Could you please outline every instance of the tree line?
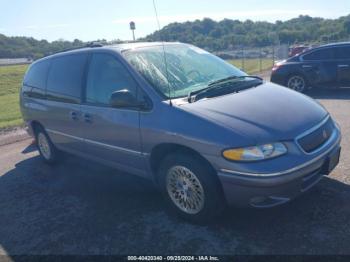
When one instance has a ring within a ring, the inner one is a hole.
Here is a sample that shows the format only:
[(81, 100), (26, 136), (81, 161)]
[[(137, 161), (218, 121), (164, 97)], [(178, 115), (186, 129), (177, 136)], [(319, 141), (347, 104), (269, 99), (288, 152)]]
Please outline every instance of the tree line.
[(54, 41), (50, 43), (46, 40), (37, 40), (31, 37), (8, 37), (4, 35), (0, 34), (0, 58), (30, 58), (34, 59), (42, 57), (65, 49), (77, 47), (83, 45), (83, 42), (79, 40), (74, 40), (73, 42), (61, 40)]
[[(153, 33), (138, 40), (145, 41), (177, 41), (193, 44), (211, 51), (217, 51), (231, 49), (240, 46), (262, 47), (280, 44), (331, 42), (343, 40), (350, 40), (350, 15), (335, 19), (328, 19), (306, 16), (302, 16), (286, 21), (277, 21), (274, 23), (260, 21), (256, 22), (249, 20), (243, 21), (227, 19), (217, 22), (209, 18), (198, 20), (192, 22), (176, 23), (172, 23)], [(49, 42), (46, 40), (39, 40), (29, 37), (10, 37), (0, 34), (0, 58), (14, 58), (23, 57), (35, 59), (67, 49), (76, 48), (87, 44), (77, 39), (70, 41), (60, 40)], [(99, 41), (105, 44), (119, 43), (119, 40), (108, 42), (104, 40)]]
[(300, 15), (299, 17), (285, 21), (276, 21), (275, 23), (265, 22), (254, 22), (250, 20), (243, 21), (227, 19), (217, 22), (209, 18), (192, 22), (178, 23), (172, 23), (144, 38), (144, 40), (151, 41), (178, 41), (193, 44), (209, 50), (216, 51), (230, 49), (239, 46), (264, 47), (279, 44), (315, 43), (350, 40), (350, 15), (336, 19), (327, 19)]
[[(85, 46), (89, 43), (76, 39), (73, 41), (68, 41), (61, 39), (56, 41), (50, 42), (46, 40), (37, 40), (31, 37), (8, 37), (0, 33), (0, 58), (22, 58), (37, 59), (49, 55), (62, 51), (81, 47)], [(112, 42), (108, 42), (104, 39), (94, 41), (105, 45), (113, 43), (118, 43), (121, 41), (117, 40)]]

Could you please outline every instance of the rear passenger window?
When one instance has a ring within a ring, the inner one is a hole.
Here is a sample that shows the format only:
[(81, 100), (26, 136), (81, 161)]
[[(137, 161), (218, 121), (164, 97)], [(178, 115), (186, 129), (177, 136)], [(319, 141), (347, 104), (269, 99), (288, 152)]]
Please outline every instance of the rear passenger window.
[(133, 79), (130, 74), (120, 62), (114, 57), (108, 54), (94, 54), (91, 61), (88, 75), (86, 91), (86, 102), (91, 104), (102, 105), (108, 106), (110, 98), (113, 92), (125, 89), (129, 90), (136, 98), (137, 94), (137, 84)]
[(350, 46), (343, 46), (345, 47), (340, 47), (336, 48), (336, 59), (342, 60), (343, 59), (350, 59)]
[(332, 48), (328, 48), (326, 49), (318, 50), (310, 53), (303, 56), (303, 59), (308, 61), (319, 60), (330, 60), (334, 59), (333, 50)]
[(78, 103), (80, 102), (83, 79), (84, 72), (87, 59), (87, 54), (77, 54), (73, 55), (70, 55), (54, 58), (51, 65), (47, 83), (47, 99), (63, 102), (74, 103)]

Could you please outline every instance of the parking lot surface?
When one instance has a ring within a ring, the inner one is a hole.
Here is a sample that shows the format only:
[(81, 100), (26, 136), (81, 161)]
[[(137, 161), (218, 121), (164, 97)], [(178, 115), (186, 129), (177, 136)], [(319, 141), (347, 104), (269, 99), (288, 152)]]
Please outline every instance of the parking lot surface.
[(41, 161), (35, 148), (30, 145), (30, 140), (0, 147), (0, 254), (8, 255), (33, 254), (85, 254), (126, 254), (130, 255), (185, 254), (213, 254), (218, 255), (231, 254), (350, 254), (350, 89), (342, 90), (325, 90), (309, 92), (309, 95), (317, 99), (325, 106), (340, 125), (343, 133), (341, 162), (329, 177), (325, 177), (316, 187), (291, 203), (271, 209), (229, 209), (223, 217), (212, 224), (205, 226), (192, 225), (171, 216), (166, 212), (161, 196), (148, 181), (81, 159), (71, 156), (66, 157), (62, 163), (54, 167), (47, 166)]

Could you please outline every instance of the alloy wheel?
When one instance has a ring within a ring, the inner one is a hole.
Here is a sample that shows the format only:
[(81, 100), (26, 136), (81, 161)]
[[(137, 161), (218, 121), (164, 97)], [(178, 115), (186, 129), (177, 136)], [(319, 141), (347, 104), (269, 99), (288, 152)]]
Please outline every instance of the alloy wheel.
[(304, 78), (300, 76), (293, 76), (288, 80), (288, 84), (287, 84), (289, 88), (294, 90), (298, 92), (303, 92), (305, 88), (306, 84)]
[(203, 209), (205, 199), (204, 190), (199, 180), (193, 172), (187, 168), (182, 166), (174, 166), (168, 171), (166, 181), (167, 187), (167, 191), (171, 199), (176, 206), (185, 213), (193, 215), (198, 213)]
[(48, 139), (47, 138), (43, 133), (39, 133), (38, 136), (38, 145), (39, 149), (42, 154), (43, 157), (48, 160), (51, 158), (51, 151)]

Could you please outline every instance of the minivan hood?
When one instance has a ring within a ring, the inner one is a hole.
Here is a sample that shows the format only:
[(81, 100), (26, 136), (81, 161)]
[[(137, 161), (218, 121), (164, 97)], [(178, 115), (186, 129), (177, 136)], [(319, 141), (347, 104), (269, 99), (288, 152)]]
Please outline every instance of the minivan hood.
[(270, 83), (265, 84), (236, 93), (199, 101), (181, 106), (184, 110), (205, 118), (222, 126), (223, 125), (244, 136), (252, 139), (257, 143), (261, 143), (287, 140), (291, 140), (305, 131), (321, 122), (328, 114), (324, 108), (314, 100), (304, 95), (291, 90), (287, 88)]

